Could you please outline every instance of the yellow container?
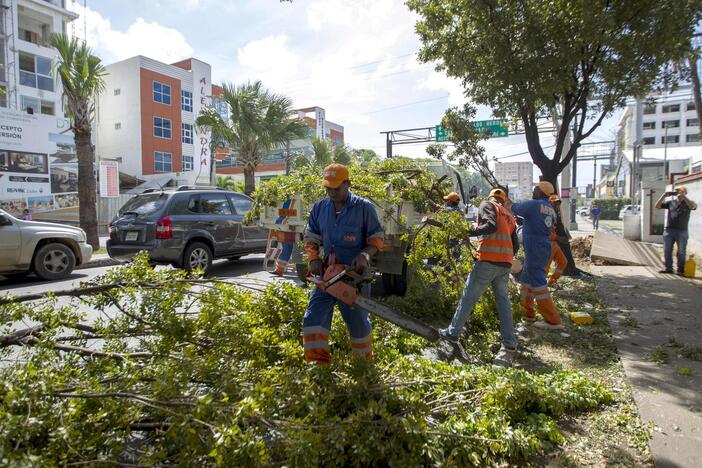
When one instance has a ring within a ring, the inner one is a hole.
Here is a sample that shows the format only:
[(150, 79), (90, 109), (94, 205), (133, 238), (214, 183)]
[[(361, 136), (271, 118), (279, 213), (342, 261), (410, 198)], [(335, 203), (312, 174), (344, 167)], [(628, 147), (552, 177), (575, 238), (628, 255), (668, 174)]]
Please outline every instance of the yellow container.
[(570, 320), (574, 323), (581, 325), (587, 325), (593, 323), (593, 317), (586, 312), (571, 312), (569, 315)]
[(696, 267), (696, 263), (694, 259), (694, 255), (691, 255), (689, 259), (685, 262), (684, 267), (684, 276), (689, 278), (693, 278), (695, 277)]

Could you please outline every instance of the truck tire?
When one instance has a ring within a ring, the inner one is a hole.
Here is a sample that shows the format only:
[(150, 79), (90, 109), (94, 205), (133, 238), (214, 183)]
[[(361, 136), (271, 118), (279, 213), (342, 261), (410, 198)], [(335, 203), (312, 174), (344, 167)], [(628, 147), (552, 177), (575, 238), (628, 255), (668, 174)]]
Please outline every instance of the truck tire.
[(56, 280), (66, 278), (71, 274), (76, 263), (76, 257), (72, 250), (66, 245), (59, 243), (50, 243), (39, 248), (35, 254), (33, 262), (33, 272), (40, 278), (46, 280)]
[(394, 295), (394, 279), (392, 278), (396, 275), (389, 273), (381, 273), (381, 279), (383, 290), (384, 296), (389, 296)]
[(206, 244), (199, 242), (194, 242), (189, 244), (185, 251), (183, 258), (183, 268), (188, 271), (190, 271), (199, 268), (207, 272), (212, 265), (213, 257), (211, 250)]
[(407, 264), (405, 260), (403, 263), (402, 274), (382, 273), (381, 278), (384, 295), (387, 296), (393, 295), (402, 297), (406, 294), (408, 282), (407, 277)]

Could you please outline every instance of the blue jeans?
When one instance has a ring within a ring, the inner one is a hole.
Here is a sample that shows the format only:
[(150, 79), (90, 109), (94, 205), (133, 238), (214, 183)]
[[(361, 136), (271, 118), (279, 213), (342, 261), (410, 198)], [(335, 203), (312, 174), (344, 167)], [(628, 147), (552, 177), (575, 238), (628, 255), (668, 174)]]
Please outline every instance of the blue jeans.
[(495, 265), (485, 261), (477, 261), (466, 282), (464, 289), (448, 331), (451, 336), (458, 337), (461, 333), (472, 312), (473, 308), (488, 286), (492, 286), (495, 297), (500, 324), (500, 332), (504, 346), (513, 349), (517, 347), (517, 339), (514, 331), (512, 311), (508, 291), (509, 268)]
[(595, 215), (597, 216), (593, 216), (592, 222), (594, 230), (598, 230), (599, 226), (599, 215)]
[(687, 230), (666, 227), (663, 235), (664, 245), (664, 249), (665, 269), (669, 271), (673, 271), (673, 261), (672, 256), (673, 248), (673, 244), (677, 242), (677, 271), (681, 274), (684, 270), (684, 265), (686, 258), (686, 246), (689, 235)]

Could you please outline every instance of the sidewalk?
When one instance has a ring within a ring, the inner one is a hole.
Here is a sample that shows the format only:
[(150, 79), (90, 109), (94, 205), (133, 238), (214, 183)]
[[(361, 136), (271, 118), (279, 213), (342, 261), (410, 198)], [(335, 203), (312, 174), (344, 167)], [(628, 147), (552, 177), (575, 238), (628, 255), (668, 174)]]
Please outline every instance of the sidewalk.
[(657, 273), (660, 265), (647, 266), (592, 266), (592, 272), (600, 277), (597, 281), (598, 294), (611, 308), (609, 320), (613, 335), (642, 420), (655, 422), (655, 427), (650, 445), (657, 467), (702, 467), (702, 365), (702, 279), (693, 280)]

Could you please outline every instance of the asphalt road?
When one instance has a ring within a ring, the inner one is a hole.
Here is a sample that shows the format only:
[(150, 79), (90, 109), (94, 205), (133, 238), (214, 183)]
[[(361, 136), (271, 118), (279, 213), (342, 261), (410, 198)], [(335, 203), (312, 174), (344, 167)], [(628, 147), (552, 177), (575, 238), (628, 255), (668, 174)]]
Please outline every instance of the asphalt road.
[[(43, 281), (33, 275), (17, 278), (7, 278), (0, 276), (0, 296), (11, 293), (15, 296), (53, 291), (67, 290), (79, 287), (80, 283), (88, 281), (116, 267), (102, 267), (77, 270), (67, 279), (56, 281)], [(216, 261), (207, 276), (224, 280), (233, 280), (243, 277), (254, 278), (258, 280), (268, 281), (277, 278), (262, 270), (263, 254), (248, 255), (234, 262), (223, 260)], [(286, 279), (292, 280), (296, 279), (294, 273), (290, 272), (286, 275)], [(169, 266), (160, 266), (156, 268), (173, 268)]]

